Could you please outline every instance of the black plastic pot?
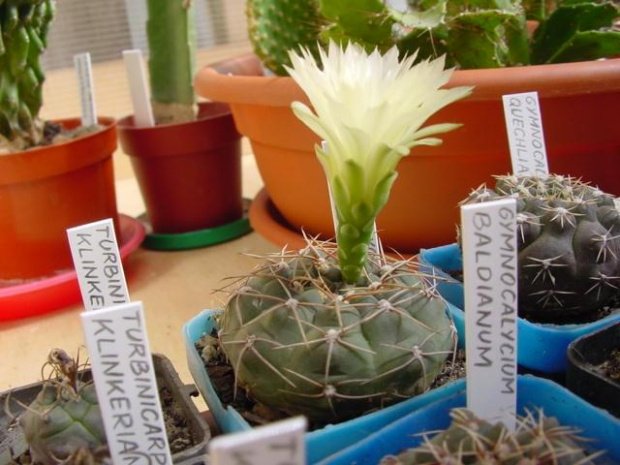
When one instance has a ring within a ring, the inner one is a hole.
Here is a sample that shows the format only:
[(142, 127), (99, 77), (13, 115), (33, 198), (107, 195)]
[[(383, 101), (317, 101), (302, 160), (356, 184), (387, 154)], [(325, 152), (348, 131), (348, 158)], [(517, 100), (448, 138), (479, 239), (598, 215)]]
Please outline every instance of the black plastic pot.
[(569, 389), (594, 405), (605, 409), (620, 418), (620, 383), (605, 376), (597, 367), (599, 365), (607, 360), (613, 350), (620, 348), (620, 323), (616, 323), (593, 333), (580, 337), (569, 345), (568, 352), (568, 363), (566, 384)]
[[(183, 451), (173, 454), (173, 463), (177, 465), (203, 465), (208, 463), (207, 456), (207, 445), (211, 435), (209, 428), (205, 420), (199, 413), (196, 407), (190, 398), (199, 394), (193, 385), (184, 385), (170, 361), (163, 355), (153, 354), (153, 359), (157, 383), (159, 387), (165, 386), (172, 395), (186, 417), (195, 445)], [(4, 409), (5, 401), (10, 394), (10, 399), (29, 405), (41, 390), (42, 383), (40, 382), (0, 393), (0, 465), (6, 465), (11, 463), (12, 456), (17, 457), (28, 449), (21, 428), (16, 424), (9, 430), (11, 420)], [(11, 401), (10, 406), (11, 412), (16, 415), (20, 413), (22, 409), (17, 402)], [(84, 376), (90, 376), (89, 370)]]

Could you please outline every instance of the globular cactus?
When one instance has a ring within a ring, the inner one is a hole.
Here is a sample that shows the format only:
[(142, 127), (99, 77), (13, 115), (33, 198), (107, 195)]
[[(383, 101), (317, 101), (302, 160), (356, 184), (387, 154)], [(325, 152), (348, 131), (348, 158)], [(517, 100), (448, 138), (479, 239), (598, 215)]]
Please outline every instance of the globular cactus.
[(294, 50), (298, 51), (300, 47), (307, 47), (316, 53), (318, 45), (317, 41), (322, 23), (318, 10), (318, 0), (248, 0), (246, 6), (249, 37), (255, 53), (262, 61), (266, 68), (278, 75), (287, 75), (284, 66), (290, 65), (288, 50)]
[(397, 456), (388, 456), (381, 461), (381, 465), (429, 465), (436, 464), (465, 465), (484, 464), (507, 465), (584, 465), (593, 464), (602, 451), (588, 455), (584, 450), (585, 440), (578, 435), (579, 431), (569, 426), (560, 425), (555, 418), (545, 417), (542, 411), (536, 413), (528, 412), (526, 416), (519, 418), (515, 432), (508, 431), (502, 423), (495, 424), (479, 419), (466, 409), (453, 409), (450, 414), (452, 419), (450, 427), (431, 438), (426, 438), (419, 447), (405, 451)]
[(335, 245), (311, 241), (304, 250), (273, 255), (232, 294), (221, 317), (219, 335), (221, 346), (235, 371), (237, 385), (244, 388), (251, 397), (286, 414), (302, 414), (319, 424), (345, 420), (423, 392), (429, 388), (455, 344), (455, 332), (444, 301), (436, 294), (433, 281), (419, 271), (414, 261), (388, 259), (371, 253), (362, 278), (355, 284), (346, 284), (339, 269)]
[(102, 417), (93, 382), (83, 382), (78, 375), (78, 364), (62, 350), (53, 348), (47, 361), (53, 368), (52, 378), (45, 382), (41, 391), (36, 398), (19, 417), (19, 423), (24, 433), (34, 463), (49, 465), (61, 463), (100, 463), (104, 457), (109, 457)]
[(40, 64), (40, 57), (45, 48), (48, 28), (54, 13), (54, 0), (0, 0), (0, 147), (4, 151), (17, 151), (38, 144), (42, 138), (43, 124), (39, 118), (39, 111), (42, 105), (42, 87), (45, 77)]
[(483, 185), (474, 191), (463, 203), (468, 204), (506, 197), (517, 197), (519, 288), (519, 315), (537, 320), (547, 320), (565, 316), (590, 314), (610, 303), (617, 294), (620, 284), (620, 214), (616, 205), (616, 198), (573, 178), (557, 175), (550, 175), (546, 178), (532, 177), (498, 176), (494, 191)]
[(156, 124), (177, 124), (195, 120), (197, 111), (193, 82), (195, 64), (196, 40), (193, 0), (148, 0), (147, 36), (149, 49), (149, 72), (151, 95), (154, 116)]

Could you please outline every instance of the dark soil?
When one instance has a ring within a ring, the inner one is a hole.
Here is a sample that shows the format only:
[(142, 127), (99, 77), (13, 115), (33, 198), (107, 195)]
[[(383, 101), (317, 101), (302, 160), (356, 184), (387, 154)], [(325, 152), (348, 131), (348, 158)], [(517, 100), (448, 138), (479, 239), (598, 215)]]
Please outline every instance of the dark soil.
[[(270, 408), (250, 398), (242, 388), (237, 387), (235, 397), (234, 392), (234, 370), (217, 344), (217, 332), (213, 331), (210, 336), (205, 336), (196, 343), (196, 348), (200, 354), (209, 354), (202, 357), (209, 377), (220, 400), (224, 406), (232, 405), (251, 426), (262, 425), (285, 418), (285, 414)], [(465, 376), (465, 354), (464, 350), (458, 350), (455, 356), (449, 356), (442, 370), (432, 385), (431, 389), (438, 387)], [(320, 428), (324, 425), (314, 425), (310, 424), (309, 430)]]
[(613, 350), (610, 355), (608, 359), (603, 363), (597, 366), (598, 370), (607, 377), (612, 380), (620, 383), (620, 348)]
[[(160, 399), (162, 406), (165, 426), (170, 448), (172, 454), (178, 453), (193, 447), (196, 443), (182, 408), (171, 393), (166, 386), (159, 388)], [(10, 465), (34, 465), (28, 451), (15, 459)], [(109, 460), (103, 459), (101, 462), (97, 461), (97, 463), (108, 464)], [(109, 453), (106, 453), (104, 457), (109, 457)]]

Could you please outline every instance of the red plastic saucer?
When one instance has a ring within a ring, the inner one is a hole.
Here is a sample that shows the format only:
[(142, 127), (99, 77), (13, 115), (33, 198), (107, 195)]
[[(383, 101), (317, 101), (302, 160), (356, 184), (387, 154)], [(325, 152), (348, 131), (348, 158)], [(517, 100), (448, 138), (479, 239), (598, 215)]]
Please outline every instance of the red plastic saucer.
[[(35, 280), (26, 283), (0, 288), (0, 321), (14, 320), (44, 314), (80, 302), (81, 296), (75, 271), (72, 269), (56, 275)], [(145, 236), (145, 230), (141, 222), (131, 217), (120, 214), (119, 219), (121, 232), (120, 245), (120, 253), (123, 260), (140, 245)]]

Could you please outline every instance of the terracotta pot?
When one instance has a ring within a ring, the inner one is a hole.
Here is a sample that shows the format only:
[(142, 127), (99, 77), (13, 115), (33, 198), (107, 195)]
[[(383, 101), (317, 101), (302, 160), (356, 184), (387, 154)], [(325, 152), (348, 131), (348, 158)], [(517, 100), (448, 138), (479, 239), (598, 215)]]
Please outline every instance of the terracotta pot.
[[(531, 91), (539, 91), (550, 165), (554, 172), (581, 177), (612, 193), (620, 194), (620, 162), (620, 134), (617, 129), (617, 113), (620, 106), (620, 58), (611, 60), (502, 69), (455, 71), (450, 86), (476, 85), (473, 95), (440, 111), (427, 123), (448, 122), (463, 123), (464, 127), (442, 136), (444, 143), (439, 147), (418, 147), (399, 164), (399, 177), (394, 186), (390, 200), (378, 219), (378, 227), (384, 244), (404, 252), (414, 252), (423, 247), (430, 247), (454, 240), (458, 213), (457, 204), (476, 186), (491, 179), (491, 175), (507, 173), (511, 170), (501, 99), (501, 94)], [(259, 61), (252, 54), (199, 71), (195, 81), (196, 91), (209, 99), (230, 103), (239, 132), (249, 137), (269, 196), (284, 218), (295, 227), (313, 234), (333, 235), (326, 183), (323, 172), (313, 152), (313, 145), (319, 141), (292, 113), (289, 106), (293, 100), (308, 101), (293, 79), (286, 77), (263, 77)]]
[(148, 218), (155, 233), (180, 233), (216, 227), (240, 219), (243, 212), (241, 186), (241, 157), (240, 136), (236, 130), (229, 107), (225, 104), (205, 103), (200, 106), (199, 119), (189, 123), (165, 125), (139, 129), (133, 125), (133, 117), (127, 117), (118, 122), (119, 139), (124, 152), (129, 155), (146, 205)]
[[(0, 279), (31, 279), (51, 275), (73, 267), (71, 256), (66, 234), (67, 228), (107, 218), (113, 218), (118, 231), (118, 218), (114, 185), (112, 155), (116, 148), (116, 131), (113, 119), (102, 118), (98, 121), (106, 127), (102, 130), (67, 142), (33, 149), (15, 154), (0, 156)], [(59, 121), (68, 130), (81, 124), (79, 118)]]

